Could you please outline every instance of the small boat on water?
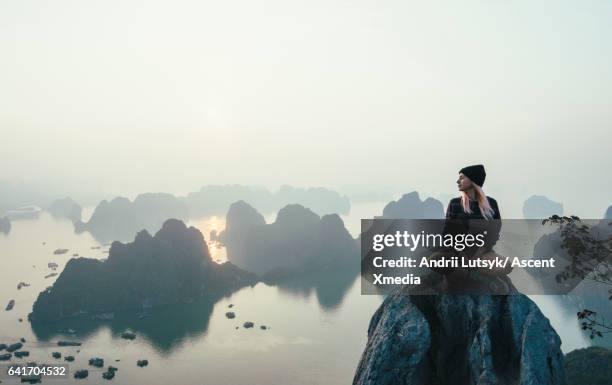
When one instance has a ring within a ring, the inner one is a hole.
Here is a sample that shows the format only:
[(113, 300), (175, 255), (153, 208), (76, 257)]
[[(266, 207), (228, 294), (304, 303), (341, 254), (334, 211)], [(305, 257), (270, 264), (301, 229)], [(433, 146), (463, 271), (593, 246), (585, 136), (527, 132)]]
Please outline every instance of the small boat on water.
[(143, 319), (149, 316), (149, 314), (147, 312), (143, 311), (144, 312), (140, 312), (137, 314), (137, 318), (139, 319)]
[(81, 342), (75, 341), (64, 341), (62, 340), (57, 342), (57, 346), (81, 346)]
[(7, 311), (8, 311), (12, 310), (15, 304), (15, 300), (11, 299), (7, 305), (5, 309)]
[(33, 205), (28, 205), (26, 206), (22, 206), (12, 210), (6, 211), (6, 215), (10, 220), (21, 219), (34, 219), (38, 217), (42, 210), (40, 207)]
[(114, 313), (112, 312), (107, 312), (105, 313), (101, 313), (92, 315), (91, 318), (93, 320), (110, 320), (114, 319)]

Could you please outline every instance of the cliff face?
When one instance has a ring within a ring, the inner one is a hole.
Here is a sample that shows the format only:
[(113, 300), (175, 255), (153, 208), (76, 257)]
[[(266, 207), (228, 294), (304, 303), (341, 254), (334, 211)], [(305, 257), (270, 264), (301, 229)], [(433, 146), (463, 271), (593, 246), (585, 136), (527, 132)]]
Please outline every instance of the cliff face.
[[(244, 201), (240, 200), (231, 204), (226, 216), (226, 227), (219, 235), (219, 239), (226, 247), (228, 256), (243, 256), (249, 253), (249, 246), (243, 240), (244, 236), (252, 229), (259, 226), (266, 226), (265, 218), (254, 208)], [(240, 267), (240, 260), (238, 264)]]
[(387, 297), (372, 317), (368, 330), (368, 341), (354, 378), (353, 385), (494, 385), (565, 385), (565, 378), (561, 340), (547, 319), (530, 299), (522, 294), (507, 296), (471, 295), (444, 295), (410, 296), (397, 291)]
[(262, 216), (253, 208), (244, 202), (236, 202), (231, 206), (227, 216), (226, 229), (218, 236), (227, 247), (228, 259), (241, 268), (271, 279), (313, 270), (329, 269), (331, 265), (346, 264), (358, 269), (359, 253), (358, 245), (346, 229), (340, 217), (336, 213), (321, 217), (309, 209), (297, 204), (288, 205), (279, 211), (274, 223), (266, 224)]
[(153, 236), (145, 231), (139, 232), (134, 241), (127, 244), (113, 241), (108, 260), (104, 261), (87, 258), (74, 258), (70, 260), (52, 287), (40, 293), (29, 316), (30, 320), (52, 320), (83, 313), (109, 311), (131, 308), (138, 308), (189, 301), (202, 296), (220, 293), (254, 283), (256, 278), (253, 274), (244, 271), (229, 263), (219, 265), (212, 262), (207, 246), (201, 233), (193, 227), (187, 228), (183, 222), (175, 219), (165, 221), (160, 231)]

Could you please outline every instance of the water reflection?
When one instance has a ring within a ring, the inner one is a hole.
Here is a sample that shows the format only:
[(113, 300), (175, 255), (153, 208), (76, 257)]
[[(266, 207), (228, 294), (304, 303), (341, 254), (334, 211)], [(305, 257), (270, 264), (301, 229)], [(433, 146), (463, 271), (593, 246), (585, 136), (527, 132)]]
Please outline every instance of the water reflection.
[(332, 310), (341, 306), (346, 295), (359, 274), (359, 260), (352, 264), (348, 264), (338, 265), (327, 270), (311, 272), (297, 276), (289, 277), (283, 279), (263, 281), (268, 284), (277, 286), (284, 293), (293, 296), (307, 298), (314, 292), (320, 307), (325, 310)]
[[(200, 338), (206, 335), (210, 319), (216, 303), (233, 294), (228, 293), (214, 298), (206, 297), (193, 302), (157, 307), (145, 310), (126, 310), (114, 313), (113, 319), (108, 320), (94, 319), (89, 315), (69, 318), (54, 322), (32, 322), (32, 330), (37, 339), (44, 342), (65, 339), (85, 340), (97, 334), (100, 328), (108, 328), (115, 339), (120, 337), (121, 333), (127, 330), (131, 330), (148, 341), (163, 355), (171, 355), (175, 349), (180, 348), (186, 340)], [(314, 294), (321, 309), (331, 311), (341, 307), (359, 272), (358, 264), (345, 266), (338, 266), (326, 271), (316, 271), (301, 275), (265, 282), (268, 286), (275, 286), (285, 295), (307, 298)]]
[[(218, 298), (203, 298), (195, 302), (171, 305), (149, 309), (144, 313), (140, 310), (128, 310), (114, 313), (114, 319), (108, 320), (93, 319), (89, 316), (75, 317), (55, 322), (32, 323), (32, 331), (38, 340), (43, 341), (70, 339), (86, 340), (97, 333), (99, 328), (109, 328), (113, 336), (117, 338), (126, 330), (131, 330), (151, 343), (159, 351), (165, 355), (169, 355), (184, 343), (186, 339), (197, 338), (206, 334), (215, 303), (223, 297)], [(75, 332), (69, 333), (69, 329)]]

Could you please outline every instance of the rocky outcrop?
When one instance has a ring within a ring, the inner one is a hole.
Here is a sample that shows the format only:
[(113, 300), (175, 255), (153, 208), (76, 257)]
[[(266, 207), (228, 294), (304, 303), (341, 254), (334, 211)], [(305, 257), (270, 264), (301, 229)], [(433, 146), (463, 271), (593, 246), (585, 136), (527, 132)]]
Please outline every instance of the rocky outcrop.
[(308, 189), (294, 187), (287, 185), (282, 185), (274, 195), (274, 200), (276, 203), (275, 210), (282, 207), (292, 204), (298, 204), (308, 208), (316, 213), (320, 215), (336, 213), (339, 214), (348, 214), (350, 210), (350, 203), (349, 198), (331, 190), (322, 187), (306, 188)]
[(88, 231), (101, 241), (120, 240), (125, 241), (133, 238), (136, 233), (143, 229), (153, 233), (160, 229), (165, 220), (171, 218), (186, 220), (189, 216), (186, 204), (180, 199), (165, 193), (145, 193), (137, 196), (133, 202), (126, 198), (119, 197), (109, 201), (104, 200), (97, 206), (91, 218), (87, 223), (79, 222), (75, 223), (76, 232)]
[(440, 219), (444, 218), (444, 208), (441, 202), (431, 197), (421, 201), (421, 200), (417, 191), (413, 191), (402, 196), (399, 200), (388, 203), (383, 210), (383, 215), (376, 218), (393, 218), (416, 219)]
[(524, 202), (523, 209), (523, 215), (525, 219), (542, 219), (547, 218), (553, 215), (563, 216), (563, 204), (553, 201), (548, 198), (544, 196), (539, 195), (535, 195), (530, 197)]
[(0, 233), (3, 233), (7, 234), (9, 233), (11, 229), (11, 225), (10, 221), (8, 217), (0, 217)]
[(189, 193), (184, 200), (188, 206), (191, 215), (195, 217), (214, 215), (224, 215), (232, 203), (241, 200), (246, 200), (254, 204), (259, 207), (262, 206), (267, 207), (270, 202), (270, 192), (263, 188), (240, 185), (207, 185), (202, 187), (199, 191)]
[(490, 385), (494, 384), (547, 385), (564, 385), (565, 377), (561, 340), (546, 318), (529, 298), (521, 294), (506, 296), (474, 295), (438, 295), (410, 296), (399, 289), (387, 297), (372, 317), (368, 330), (368, 340), (353, 381), (353, 385), (394, 385), (399, 384), (422, 385)]
[(608, 385), (612, 383), (612, 350), (602, 347), (593, 346), (587, 348), (574, 350), (565, 356), (565, 368), (567, 376), (567, 385)]
[[(383, 232), (391, 234), (396, 230), (401, 231), (406, 230), (406, 222), (398, 221), (374, 221), (377, 219), (409, 219), (416, 220), (421, 219), (425, 220), (430, 219), (443, 219), (445, 216), (444, 208), (441, 202), (431, 197), (421, 200), (418, 192), (414, 191), (403, 195), (398, 201), (390, 201), (384, 208), (381, 216), (376, 216), (371, 221), (362, 221), (362, 231), (359, 236), (359, 239), (367, 240), (372, 239), (373, 234)], [(361, 262), (362, 276), (366, 277), (370, 280), (374, 271), (372, 261), (372, 254), (364, 252), (360, 257), (362, 258)], [(425, 226), (433, 233), (442, 231), (443, 222), (439, 221), (420, 221), (412, 223), (414, 226), (423, 228)], [(387, 273), (387, 268), (376, 269), (376, 273)], [(430, 228), (432, 226), (438, 228)]]
[(379, 189), (373, 189), (369, 188), (365, 189), (357, 188), (347, 188), (342, 190), (342, 193), (346, 194), (349, 198), (352, 204), (353, 203), (384, 202), (388, 202), (393, 200), (394, 195), (386, 190), (382, 191)]
[(238, 263), (237, 259), (244, 258), (248, 253), (249, 247), (248, 243), (243, 240), (244, 236), (254, 228), (266, 225), (264, 217), (256, 210), (246, 202), (241, 200), (234, 203), (230, 206), (226, 216), (226, 227), (218, 236), (218, 240), (226, 246), (227, 254), (231, 256), (235, 256), (234, 260)]
[(611, 220), (612, 220), (612, 205), (610, 206), (609, 206), (604, 215), (604, 219)]
[(227, 248), (228, 259), (243, 269), (270, 277), (328, 268), (333, 264), (351, 263), (358, 268), (359, 254), (358, 245), (345, 228), (342, 220), (336, 213), (320, 217), (309, 209), (297, 204), (289, 205), (280, 210), (274, 223), (266, 224), (263, 218), (258, 212), (245, 202), (237, 202), (231, 206), (227, 216), (226, 229), (219, 236)]
[(242, 270), (230, 263), (217, 264), (212, 261), (204, 238), (200, 232), (194, 227), (187, 228), (183, 222), (175, 219), (165, 221), (160, 230), (153, 237), (146, 231), (139, 232), (133, 242), (127, 244), (112, 242), (108, 259), (104, 261), (80, 257), (70, 259), (53, 286), (40, 293), (29, 316), (30, 320), (52, 320), (84, 313), (109, 312), (122, 309), (139, 308), (190, 301), (202, 296), (223, 293), (255, 282), (256, 278), (253, 274)]
[(272, 192), (266, 189), (241, 185), (206, 185), (199, 191), (188, 194), (185, 201), (189, 208), (191, 216), (201, 216), (225, 214), (232, 203), (241, 200), (247, 201), (260, 212), (267, 213), (274, 212), (289, 204), (300, 204), (319, 214), (339, 213), (344, 214), (348, 213), (350, 209), (350, 201), (347, 197), (329, 189), (319, 187), (306, 189), (284, 185), (280, 187), (278, 191)]
[(81, 216), (82, 208), (75, 201), (68, 197), (56, 200), (47, 207), (47, 211), (55, 217), (62, 218), (68, 218), (73, 222), (77, 222), (81, 220)]

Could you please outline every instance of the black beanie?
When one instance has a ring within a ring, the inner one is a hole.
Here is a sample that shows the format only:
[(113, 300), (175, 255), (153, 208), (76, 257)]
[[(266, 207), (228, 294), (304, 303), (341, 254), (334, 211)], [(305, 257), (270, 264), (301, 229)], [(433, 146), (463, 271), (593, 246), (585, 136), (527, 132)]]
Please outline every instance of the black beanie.
[(473, 165), (462, 168), (458, 173), (462, 173), (470, 179), (474, 183), (481, 187), (484, 183), (486, 177), (486, 173), (483, 165), (479, 164), (480, 165)]

